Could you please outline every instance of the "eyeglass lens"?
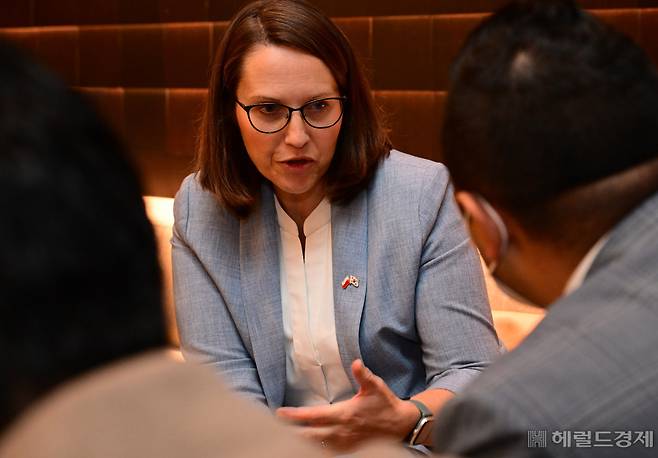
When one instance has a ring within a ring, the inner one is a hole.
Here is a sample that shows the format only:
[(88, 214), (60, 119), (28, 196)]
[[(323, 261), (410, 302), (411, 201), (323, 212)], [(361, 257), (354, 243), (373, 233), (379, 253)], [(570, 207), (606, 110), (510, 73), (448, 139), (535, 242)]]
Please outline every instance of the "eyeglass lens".
[[(265, 132), (274, 132), (283, 129), (287, 124), (291, 113), (290, 108), (282, 104), (270, 103), (253, 105), (248, 112), (251, 123), (257, 130)], [(320, 128), (326, 128), (336, 124), (342, 114), (342, 101), (339, 99), (322, 99), (307, 103), (301, 107), (301, 113), (303, 118), (311, 127)]]

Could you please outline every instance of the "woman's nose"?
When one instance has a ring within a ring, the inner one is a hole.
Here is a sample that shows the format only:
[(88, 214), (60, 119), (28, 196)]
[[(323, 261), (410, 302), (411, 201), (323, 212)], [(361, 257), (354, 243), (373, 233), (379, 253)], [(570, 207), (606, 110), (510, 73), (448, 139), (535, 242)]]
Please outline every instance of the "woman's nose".
[(312, 128), (303, 120), (300, 112), (293, 112), (291, 115), (291, 119), (285, 129), (285, 142), (290, 145), (299, 148), (303, 147), (309, 140), (308, 129)]

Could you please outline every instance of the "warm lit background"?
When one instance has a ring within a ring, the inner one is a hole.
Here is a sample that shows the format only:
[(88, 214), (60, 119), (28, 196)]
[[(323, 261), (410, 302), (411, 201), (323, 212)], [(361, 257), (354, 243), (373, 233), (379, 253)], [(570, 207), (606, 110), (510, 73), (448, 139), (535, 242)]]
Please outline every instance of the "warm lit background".
[[(70, 84), (91, 98), (106, 119), (128, 146), (134, 163), (140, 172), (145, 193), (147, 208), (160, 243), (160, 255), (165, 276), (165, 298), (172, 342), (177, 340), (173, 323), (169, 237), (171, 233), (171, 200), (181, 181), (191, 170), (197, 124), (206, 93), (209, 61), (228, 24), (228, 20), (246, 0), (0, 0), (0, 35), (15, 41), (44, 61)], [(436, 160), (441, 158), (439, 131), (450, 63), (468, 32), (487, 14), (506, 1), (499, 0), (314, 0), (346, 34), (366, 65), (376, 99), (386, 114), (395, 147), (408, 153)], [(658, 0), (589, 0), (580, 3), (634, 38), (658, 63)], [(512, 348), (542, 317), (540, 310), (510, 300), (497, 291), (488, 279), (496, 326), (504, 341)]]

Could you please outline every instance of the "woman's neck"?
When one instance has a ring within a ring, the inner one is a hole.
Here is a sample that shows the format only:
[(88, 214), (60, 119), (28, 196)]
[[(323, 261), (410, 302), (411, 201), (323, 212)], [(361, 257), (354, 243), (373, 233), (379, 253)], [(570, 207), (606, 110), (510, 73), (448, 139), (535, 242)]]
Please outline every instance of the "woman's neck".
[(297, 225), (298, 233), (301, 245), (303, 255), (305, 258), (305, 241), (306, 237), (304, 231), (304, 223), (308, 217), (319, 204), (325, 196), (324, 187), (319, 187), (315, 190), (304, 194), (293, 194), (287, 193), (278, 189), (274, 190), (280, 205), (283, 209)]
[(319, 192), (315, 192), (299, 195), (286, 193), (275, 189), (275, 193), (279, 202), (279, 203), (284, 210), (297, 225), (300, 235), (303, 235), (303, 226), (305, 221), (308, 217), (324, 198), (325, 194), (323, 189)]

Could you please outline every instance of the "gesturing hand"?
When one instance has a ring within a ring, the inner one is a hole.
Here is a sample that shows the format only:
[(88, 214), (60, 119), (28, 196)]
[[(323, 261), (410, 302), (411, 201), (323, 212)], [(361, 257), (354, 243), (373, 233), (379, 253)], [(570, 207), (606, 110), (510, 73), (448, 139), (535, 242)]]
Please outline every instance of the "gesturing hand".
[(360, 387), (358, 393), (350, 399), (330, 405), (307, 407), (281, 407), (276, 412), (278, 417), (305, 425), (298, 427), (301, 434), (311, 440), (324, 445), (338, 452), (348, 452), (365, 441), (378, 437), (386, 436), (403, 439), (413, 427), (418, 417), (418, 411), (411, 403), (403, 401), (394, 394), (382, 379), (366, 368), (361, 360), (355, 360), (351, 367), (354, 376)]

